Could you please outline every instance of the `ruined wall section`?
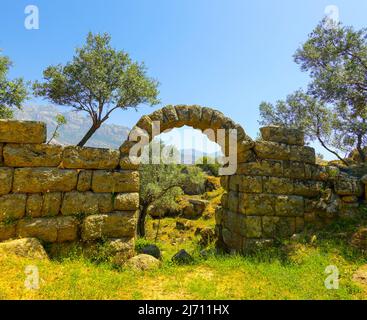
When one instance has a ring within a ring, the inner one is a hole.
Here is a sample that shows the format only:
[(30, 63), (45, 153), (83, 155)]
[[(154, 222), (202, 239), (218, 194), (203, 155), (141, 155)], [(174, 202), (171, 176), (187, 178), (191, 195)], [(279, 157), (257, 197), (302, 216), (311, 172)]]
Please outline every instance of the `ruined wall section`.
[(11, 238), (34, 237), (48, 243), (59, 243), (81, 241), (88, 243), (102, 240), (117, 243), (121, 254), (128, 256), (133, 254), (137, 212), (139, 205), (139, 173), (126, 166), (121, 160), (120, 151), (94, 148), (65, 147), (46, 144), (46, 127), (44, 123), (27, 121), (0, 120), (0, 242)]
[(245, 251), (254, 245), (272, 243), (275, 239), (288, 238), (294, 234), (302, 231), (307, 224), (321, 227), (338, 217), (356, 214), (363, 192), (363, 188), (359, 179), (343, 174), (335, 167), (329, 167), (316, 164), (315, 150), (309, 146), (305, 146), (303, 133), (297, 130), (287, 129), (281, 127), (272, 126), (260, 128), (262, 137), (238, 157), (239, 163), (236, 175), (228, 177), (222, 177), (222, 183), (228, 192), (222, 199), (222, 210), (217, 211), (217, 227), (220, 238), (227, 250)]

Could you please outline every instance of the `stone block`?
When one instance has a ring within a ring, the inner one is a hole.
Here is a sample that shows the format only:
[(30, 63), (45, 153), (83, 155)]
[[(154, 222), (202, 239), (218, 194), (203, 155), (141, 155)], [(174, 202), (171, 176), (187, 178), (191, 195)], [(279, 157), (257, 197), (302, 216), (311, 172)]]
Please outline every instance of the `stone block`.
[(19, 221), (16, 228), (17, 236), (25, 238), (28, 237), (33, 237), (46, 242), (57, 242), (57, 218), (37, 218), (35, 219), (26, 219)]
[(56, 217), (57, 223), (57, 242), (62, 242), (73, 241), (77, 240), (78, 236), (78, 227), (79, 223), (76, 217), (58, 217), (57, 219)]
[(0, 242), (3, 241), (10, 239), (15, 237), (16, 233), (16, 224), (14, 223), (1, 223), (0, 221)]
[(303, 146), (304, 144), (304, 134), (301, 130), (287, 128), (279, 126), (266, 126), (268, 127), (264, 127), (260, 128), (261, 135), (264, 140), (287, 144), (292, 145), (296, 145)]
[(82, 192), (89, 191), (91, 188), (92, 181), (92, 177), (93, 171), (91, 170), (83, 170), (79, 172), (77, 186), (77, 191)]
[(81, 193), (83, 192), (72, 191), (72, 192), (65, 193), (61, 208), (61, 213), (64, 215), (68, 215), (89, 214), (87, 215), (102, 213), (111, 212), (113, 209), (113, 203), (112, 194), (108, 193), (102, 193), (96, 194), (90, 191)]
[(18, 219), (22, 218), (25, 215), (26, 201), (27, 196), (24, 194), (9, 194), (1, 196), (0, 197), (0, 222), (3, 221)]
[(40, 217), (42, 216), (43, 196), (42, 194), (29, 194), (27, 198), (26, 207), (26, 215), (34, 218)]
[(120, 193), (115, 196), (114, 201), (114, 210), (119, 211), (134, 211), (138, 209), (139, 207), (139, 193)]
[(10, 193), (12, 188), (13, 175), (13, 171), (14, 171), (12, 168), (0, 167), (0, 195), (4, 195)]
[(103, 193), (110, 192), (114, 193), (137, 192), (139, 191), (139, 175), (138, 171), (112, 171), (98, 170), (93, 173), (92, 185), (92, 189), (94, 192)]
[(238, 165), (237, 174), (249, 175), (252, 176), (275, 176), (275, 177), (284, 175), (283, 174), (283, 170), (282, 161), (272, 160), (264, 160), (260, 161), (244, 163), (241, 163)]
[(289, 160), (293, 161), (297, 161), (311, 164), (315, 164), (316, 160), (316, 157), (314, 148), (306, 146), (290, 146), (290, 156)]
[(65, 148), (63, 155), (63, 164), (64, 168), (85, 169), (114, 169), (118, 166), (120, 158), (120, 153), (118, 150), (84, 147), (70, 146)]
[(357, 178), (344, 176), (340, 176), (335, 182), (335, 192), (339, 195), (346, 196), (353, 195), (357, 196), (361, 196), (363, 191), (363, 187), (362, 184)]
[(314, 197), (319, 196), (322, 191), (324, 187), (323, 183), (319, 181), (309, 181), (295, 180), (294, 183), (294, 194), (297, 195), (308, 197)]
[(14, 172), (13, 192), (20, 193), (60, 192), (65, 192), (70, 191), (76, 188), (78, 174), (76, 170), (65, 170), (54, 168), (17, 168)]
[(256, 141), (254, 148), (254, 150), (257, 156), (262, 159), (284, 160), (289, 160), (290, 158), (290, 150), (289, 146), (285, 144), (275, 143), (276, 142), (263, 141), (259, 140), (261, 141)]
[(41, 122), (32, 121), (28, 121), (8, 120), (0, 119), (0, 142), (15, 143), (33, 143), (38, 144), (46, 142), (46, 124)]
[(239, 197), (238, 193), (234, 191), (230, 191), (229, 193), (228, 191), (228, 209), (233, 212), (238, 212), (239, 198)]
[(57, 216), (60, 211), (61, 206), (62, 196), (61, 192), (50, 192), (44, 194), (43, 201), (42, 212), (42, 216)]
[(305, 177), (305, 165), (303, 162), (289, 161), (283, 161), (283, 169), (284, 177), (295, 179), (304, 179)]
[(262, 235), (262, 226), (261, 217), (255, 216), (247, 216), (242, 221), (243, 225), (243, 229), (245, 233), (246, 238), (260, 238)]
[(6, 144), (3, 150), (4, 164), (10, 167), (56, 167), (60, 165), (61, 161), (63, 148), (57, 145), (37, 144)]
[(267, 193), (278, 194), (292, 194), (294, 190), (293, 181), (293, 180), (287, 178), (271, 177), (264, 177), (263, 180), (263, 191)]
[(274, 195), (262, 194), (255, 194), (239, 193), (239, 212), (248, 215), (274, 215), (274, 211), (275, 197)]
[(299, 196), (291, 196), (281, 195), (283, 196), (278, 196), (275, 201), (275, 211), (277, 216), (303, 216), (304, 212), (304, 201), (303, 197)]
[(91, 215), (85, 218), (82, 225), (82, 239), (86, 241), (102, 239), (103, 238), (112, 238), (131, 237), (135, 235), (136, 217), (137, 213), (134, 211), (123, 211), (119, 212), (115, 212), (108, 214)]

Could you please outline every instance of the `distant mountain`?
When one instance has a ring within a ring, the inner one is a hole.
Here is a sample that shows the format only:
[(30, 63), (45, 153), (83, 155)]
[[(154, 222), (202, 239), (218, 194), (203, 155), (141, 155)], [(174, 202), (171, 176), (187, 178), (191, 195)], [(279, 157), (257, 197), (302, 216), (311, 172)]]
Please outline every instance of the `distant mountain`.
[(218, 158), (222, 156), (222, 153), (220, 152), (208, 153), (198, 150), (194, 149), (183, 149), (179, 151), (180, 153), (181, 159), (181, 163), (186, 164), (195, 164), (197, 160), (205, 156), (213, 158)]
[[(48, 140), (56, 128), (56, 124), (55, 117), (58, 113), (64, 115), (67, 120), (67, 124), (62, 127), (59, 132), (59, 136), (51, 143), (57, 143), (63, 145), (76, 145), (81, 139), (91, 126), (91, 120), (81, 113), (73, 112), (61, 112), (56, 106), (50, 105), (46, 106), (34, 105), (23, 106), (22, 111), (16, 111), (15, 118), (19, 120), (33, 120), (45, 122), (47, 125)], [(117, 125), (104, 123), (87, 143), (86, 146), (106, 148), (118, 149), (127, 137), (130, 130), (128, 127)]]

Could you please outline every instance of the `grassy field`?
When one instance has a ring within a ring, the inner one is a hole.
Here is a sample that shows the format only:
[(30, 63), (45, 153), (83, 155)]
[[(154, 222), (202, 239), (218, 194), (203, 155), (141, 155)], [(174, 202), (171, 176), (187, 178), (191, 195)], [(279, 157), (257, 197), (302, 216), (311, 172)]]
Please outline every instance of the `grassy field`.
[[(138, 272), (128, 269), (116, 267), (108, 263), (94, 263), (80, 256), (71, 256), (49, 261), (33, 261), (10, 255), (0, 254), (0, 299), (7, 299), (366, 299), (367, 294), (364, 288), (356, 285), (352, 280), (352, 273), (367, 262), (364, 255), (348, 246), (343, 239), (331, 240), (325, 237), (315, 241), (311, 244), (304, 240), (300, 243), (284, 245), (270, 249), (262, 249), (249, 256), (217, 255), (212, 251), (205, 259), (200, 256), (193, 242), (188, 241), (186, 247), (195, 257), (194, 265), (182, 266), (174, 265), (170, 260), (172, 251), (167, 244), (158, 243), (163, 249), (163, 263), (160, 269), (152, 271)], [(37, 265), (41, 280), (39, 290), (25, 289), (24, 283), (26, 275), (24, 271), (27, 265)], [(326, 290), (324, 283), (327, 276), (324, 269), (329, 265), (336, 265), (340, 273), (339, 290)]]
[[(363, 251), (350, 247), (350, 236), (358, 227), (367, 225), (367, 216), (364, 210), (358, 219), (343, 220), (335, 223), (322, 232), (308, 230), (295, 242), (283, 242), (272, 248), (262, 248), (246, 256), (217, 254), (212, 245), (206, 248), (207, 256), (203, 258), (200, 253), (202, 249), (198, 244), (198, 237), (194, 235), (196, 227), (205, 227), (213, 225), (213, 218), (192, 220), (190, 229), (184, 231), (175, 229), (176, 218), (166, 218), (162, 220), (157, 243), (163, 254), (162, 267), (153, 271), (138, 272), (126, 268), (114, 266), (107, 262), (96, 263), (74, 253), (48, 261), (33, 261), (0, 252), (0, 299), (367, 299), (367, 288), (353, 282), (352, 277), (356, 270), (367, 263), (367, 256)], [(34, 265), (38, 267), (40, 278), (40, 288), (36, 290), (25, 289), (24, 282), (26, 278), (25, 269), (28, 265)], [(172, 255), (183, 247), (195, 257), (193, 265), (179, 266), (171, 262)], [(325, 287), (324, 282), (328, 275), (324, 270), (332, 264), (339, 269), (339, 289), (330, 290)], [(156, 232), (152, 225), (158, 221), (148, 220), (147, 225), (148, 241), (152, 242)]]

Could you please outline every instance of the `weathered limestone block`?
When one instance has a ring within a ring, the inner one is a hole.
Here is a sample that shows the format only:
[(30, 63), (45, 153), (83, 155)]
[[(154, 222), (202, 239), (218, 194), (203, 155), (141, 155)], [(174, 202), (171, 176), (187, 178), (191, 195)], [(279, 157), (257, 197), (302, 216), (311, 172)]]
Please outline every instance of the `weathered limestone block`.
[(345, 176), (340, 176), (335, 182), (335, 192), (340, 195), (346, 196), (349, 195), (361, 196), (363, 191), (362, 185), (360, 181), (357, 178)]
[(282, 160), (289, 160), (290, 158), (290, 149), (289, 145), (266, 141), (256, 141), (254, 148), (254, 150), (256, 154), (259, 158), (265, 159)]
[(228, 206), (229, 210), (233, 212), (237, 212), (238, 211), (239, 199), (239, 194), (237, 192), (233, 191), (229, 191), (228, 194)]
[(242, 229), (242, 225), (243, 215), (239, 214), (240, 213), (229, 211), (231, 210), (224, 210), (223, 213), (224, 213), (222, 219), (223, 217), (223, 226), (230, 231), (237, 234), (241, 234)]
[(314, 148), (306, 146), (290, 146), (290, 156), (289, 160), (303, 162), (311, 164), (315, 164), (316, 160), (316, 157)]
[(327, 167), (319, 165), (317, 165), (305, 164), (305, 178), (308, 179), (313, 180), (324, 181), (329, 179), (334, 175), (338, 175), (338, 172), (333, 173), (333, 171)]
[(275, 213), (274, 209), (275, 199), (275, 195), (261, 194), (255, 194), (239, 193), (239, 212), (240, 212), (246, 215), (274, 215)]
[(257, 216), (246, 216), (243, 220), (243, 228), (245, 231), (245, 236), (248, 238), (260, 238), (262, 235), (262, 228), (261, 217)]
[(228, 208), (228, 193), (227, 193), (223, 194), (223, 195), (221, 199), (221, 204), (223, 208)]
[(260, 128), (261, 135), (264, 140), (269, 141), (270, 141), (292, 145), (296, 145), (303, 146), (304, 144), (304, 134), (302, 131), (295, 129), (291, 129), (279, 126), (266, 126), (268, 127), (264, 127)]
[(237, 155), (237, 159), (238, 163), (241, 163), (252, 162), (256, 161), (256, 157), (255, 153), (251, 150), (243, 150), (245, 151), (238, 152)]
[(314, 197), (319, 196), (322, 191), (324, 187), (323, 183), (319, 181), (309, 181), (295, 180), (294, 183), (294, 194), (297, 195), (309, 197)]
[(233, 232), (225, 228), (223, 228), (222, 231), (222, 236), (224, 244), (226, 245), (229, 251), (233, 252), (233, 251), (237, 252), (241, 252), (242, 251), (243, 239), (240, 235), (236, 234)]
[(38, 144), (46, 142), (46, 124), (41, 122), (32, 121), (28, 121), (6, 120), (0, 119), (0, 142), (17, 143), (34, 143)]
[(220, 179), (221, 186), (226, 190), (229, 190), (229, 176), (221, 176)]
[(278, 223), (280, 219), (280, 217), (270, 216), (264, 216), (262, 218), (263, 236), (267, 238), (274, 238), (276, 235), (276, 226)]
[[(176, 123), (177, 127), (180, 127), (184, 125), (192, 125), (190, 118), (190, 116), (189, 107), (185, 105), (178, 105), (173, 108), (175, 109), (178, 119), (178, 120)], [(173, 111), (172, 114), (174, 114)], [(172, 120), (171, 124), (173, 122)]]
[(210, 128), (212, 116), (213, 116), (213, 111), (211, 108), (203, 107), (202, 110), (200, 123), (198, 123), (198, 128), (202, 129), (203, 130), (209, 128)]
[(40, 217), (42, 216), (43, 196), (42, 194), (29, 194), (27, 198), (26, 207), (26, 215), (34, 218)]
[(139, 173), (136, 171), (112, 171), (98, 170), (93, 173), (92, 186), (92, 190), (95, 192), (102, 193), (111, 192), (115, 193), (134, 192), (139, 192)]
[(105, 244), (106, 244), (108, 254), (113, 257), (112, 259), (112, 263), (119, 265), (123, 265), (126, 261), (135, 255), (135, 240), (132, 236), (132, 238), (124, 237), (126, 238), (121, 238), (111, 239), (107, 240)]
[(55, 167), (59, 166), (61, 162), (62, 152), (63, 148), (57, 145), (37, 144), (6, 144), (3, 149), (4, 165), (11, 167)]
[(119, 193), (121, 194), (117, 194), (114, 200), (114, 210), (119, 211), (134, 211), (138, 209), (139, 207), (139, 193)]
[(79, 223), (76, 217), (58, 217), (57, 220), (57, 242), (62, 242), (73, 241), (77, 240), (78, 236), (78, 225)]
[(3, 221), (11, 220), (15, 219), (19, 219), (23, 217), (25, 213), (26, 201), (26, 195), (24, 194), (8, 194), (0, 197), (0, 222)]
[(201, 120), (201, 107), (196, 105), (194, 105), (189, 107), (189, 112), (190, 122), (192, 126), (197, 126), (198, 122), (199, 124)]
[(11, 189), (12, 189), (13, 173), (14, 170), (11, 168), (2, 167), (4, 168), (0, 168), (0, 195), (4, 195), (10, 193)]
[[(270, 217), (262, 217), (263, 232), (263, 236), (267, 238), (288, 238), (293, 235), (296, 231), (296, 218), (292, 217), (276, 217), (272, 216)], [(301, 223), (302, 217), (299, 221), (300, 225)]]
[(237, 191), (249, 193), (261, 193), (262, 191), (262, 177), (248, 176), (238, 175), (234, 175), (229, 177), (230, 184), (229, 186), (230, 190), (235, 191)]
[(120, 158), (120, 152), (117, 150), (97, 148), (81, 147), (74, 146), (70, 146), (65, 148), (63, 155), (63, 164), (64, 168), (87, 169), (114, 169), (118, 166)]
[(62, 194), (59, 192), (52, 192), (48, 193), (45, 193), (43, 198), (42, 215), (43, 216), (57, 216), (60, 211), (62, 198)]
[(135, 233), (136, 215), (136, 211), (123, 211), (121, 212), (115, 212), (108, 214), (92, 215), (85, 218), (82, 227), (82, 239), (86, 241), (95, 240), (100, 239), (105, 237), (109, 238), (113, 238), (132, 237)]
[[(168, 128), (168, 127), (176, 124), (179, 120), (184, 121), (186, 119), (183, 114), (182, 116), (180, 109), (179, 111), (178, 108), (171, 105), (169, 105), (162, 108), (163, 116), (163, 122), (167, 125), (164, 127)], [(179, 116), (183, 117), (180, 120)], [(180, 112), (180, 114), (177, 113)]]
[(77, 191), (82, 192), (89, 191), (91, 188), (92, 181), (92, 177), (93, 171), (91, 170), (82, 170), (79, 172), (77, 186)]
[(57, 242), (57, 218), (37, 218), (32, 220), (25, 219), (20, 221), (17, 225), (16, 231), (18, 237), (32, 237), (37, 238), (46, 242)]
[(105, 194), (103, 193), (96, 194), (90, 191), (82, 193), (82, 192), (73, 191), (71, 192), (65, 193), (61, 208), (61, 213), (64, 215), (92, 214), (104, 213), (112, 211), (113, 205), (112, 194), (108, 193)]
[(136, 126), (143, 130), (149, 135), (152, 133), (152, 120), (149, 116), (145, 115), (141, 117), (137, 123)]
[(0, 242), (3, 241), (10, 239), (15, 237), (16, 233), (16, 227), (15, 229), (16, 224), (14, 223), (1, 223), (0, 221)]
[(295, 179), (304, 179), (305, 177), (305, 165), (303, 162), (289, 161), (283, 161), (283, 169), (284, 177)]
[[(227, 120), (227, 119), (224, 115), (224, 114), (216, 110), (214, 110), (212, 116), (211, 122), (211, 126), (210, 127), (215, 130), (222, 128), (222, 126)], [(233, 126), (230, 128), (234, 128), (234, 124), (235, 125), (233, 122)]]
[(287, 178), (269, 177), (264, 177), (263, 180), (263, 188), (264, 192), (268, 193), (279, 194), (292, 194), (294, 189), (293, 180)]
[(277, 216), (303, 216), (304, 212), (304, 201), (303, 197), (299, 196), (291, 196), (281, 195), (283, 196), (278, 196), (275, 201), (275, 211)]
[(76, 188), (78, 174), (76, 170), (63, 170), (55, 168), (17, 168), (14, 173), (13, 192), (37, 193), (44, 192), (65, 192), (70, 191)]
[(122, 156), (120, 160), (120, 168), (124, 170), (136, 170), (139, 168), (140, 160), (138, 157), (132, 156), (128, 156), (128, 155), (126, 156)]
[(283, 174), (283, 170), (282, 161), (274, 160), (261, 160), (263, 161), (250, 162), (246, 163), (242, 163), (238, 165), (237, 174), (240, 174), (254, 176), (282, 176)]
[(41, 243), (37, 239), (33, 238), (21, 238), (23, 239), (18, 239), (4, 242), (0, 244), (0, 248), (2, 252), (4, 252), (27, 258), (34, 260), (47, 260), (49, 259), (47, 254)]

